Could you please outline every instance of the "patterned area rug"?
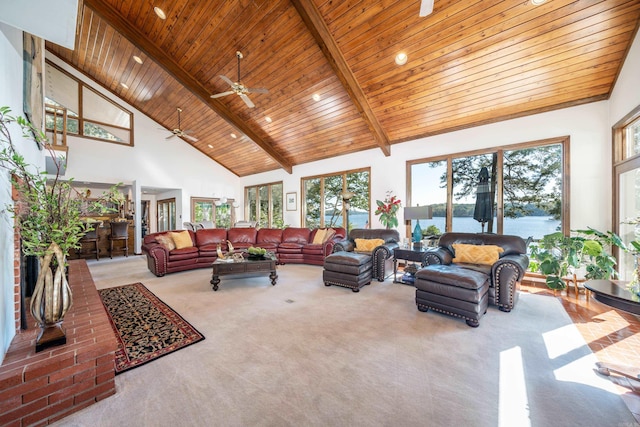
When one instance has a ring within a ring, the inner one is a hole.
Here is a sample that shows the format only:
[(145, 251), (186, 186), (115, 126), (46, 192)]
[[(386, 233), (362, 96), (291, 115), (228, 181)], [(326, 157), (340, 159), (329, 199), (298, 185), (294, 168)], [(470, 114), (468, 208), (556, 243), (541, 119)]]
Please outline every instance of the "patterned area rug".
[(141, 283), (127, 285), (98, 290), (109, 317), (119, 343), (116, 355), (116, 374), (139, 366), (204, 339), (203, 335), (150, 291)]

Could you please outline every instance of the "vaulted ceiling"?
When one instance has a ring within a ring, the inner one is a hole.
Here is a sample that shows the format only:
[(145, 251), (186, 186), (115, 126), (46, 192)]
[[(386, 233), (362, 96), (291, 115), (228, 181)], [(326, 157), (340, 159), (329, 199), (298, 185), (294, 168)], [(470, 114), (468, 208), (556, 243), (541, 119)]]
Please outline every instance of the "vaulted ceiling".
[[(290, 173), (295, 165), (374, 148), (389, 156), (394, 144), (427, 136), (608, 98), (640, 22), (640, 0), (549, 0), (535, 7), (529, 0), (480, 1), (476, 0), (436, 0), (432, 15), (419, 17), (420, 0), (342, 0), (85, 0), (81, 3), (75, 51), (47, 43), (45, 48), (170, 130), (177, 126), (176, 107), (182, 107), (182, 129), (191, 129), (198, 142), (184, 140), (240, 177), (281, 168)], [(237, 51), (242, 51), (242, 84), (251, 88), (267, 88), (269, 93), (248, 93), (256, 108), (249, 108), (237, 94), (213, 99), (210, 95), (230, 90), (220, 74), (237, 81)], [(409, 56), (406, 65), (397, 65), (393, 60), (400, 51)], [(154, 5), (166, 12), (166, 19), (159, 18), (153, 11)], [(134, 54), (142, 59), (142, 65), (133, 59)]]

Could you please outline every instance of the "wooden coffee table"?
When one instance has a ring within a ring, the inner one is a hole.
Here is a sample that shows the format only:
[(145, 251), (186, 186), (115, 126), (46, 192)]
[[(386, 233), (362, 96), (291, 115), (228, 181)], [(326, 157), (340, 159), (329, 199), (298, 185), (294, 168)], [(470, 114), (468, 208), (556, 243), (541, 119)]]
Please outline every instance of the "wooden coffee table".
[(214, 291), (217, 291), (221, 276), (239, 276), (249, 277), (259, 275), (268, 274), (272, 285), (276, 284), (277, 275), (276, 270), (276, 262), (277, 260), (275, 256), (268, 256), (262, 259), (252, 259), (246, 258), (241, 261), (227, 262), (220, 260), (216, 260), (212, 265), (212, 278), (210, 282)]

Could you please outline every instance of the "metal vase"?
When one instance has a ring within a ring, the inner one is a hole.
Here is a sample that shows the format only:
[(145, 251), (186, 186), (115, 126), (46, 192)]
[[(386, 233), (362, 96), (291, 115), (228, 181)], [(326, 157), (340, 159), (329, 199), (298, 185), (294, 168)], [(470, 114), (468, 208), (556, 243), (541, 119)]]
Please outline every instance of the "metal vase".
[[(36, 341), (36, 352), (52, 346), (66, 344), (66, 336), (62, 324), (64, 317), (72, 305), (72, 293), (65, 273), (66, 257), (58, 244), (54, 242), (48, 248), (45, 256), (40, 258), (40, 270), (30, 304), (31, 313), (40, 328), (40, 333)], [(52, 266), (53, 256), (57, 262)]]

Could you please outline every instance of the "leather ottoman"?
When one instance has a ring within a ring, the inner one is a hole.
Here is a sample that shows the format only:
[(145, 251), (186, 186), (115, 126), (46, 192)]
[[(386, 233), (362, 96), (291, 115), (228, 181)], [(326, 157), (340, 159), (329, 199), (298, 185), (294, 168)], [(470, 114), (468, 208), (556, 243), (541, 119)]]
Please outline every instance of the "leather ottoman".
[(415, 274), (416, 302), (418, 310), (425, 312), (430, 309), (465, 319), (467, 324), (472, 327), (478, 327), (480, 317), (486, 313), (488, 305), (489, 276), (481, 272), (451, 265), (432, 265), (421, 269)]
[(372, 279), (372, 261), (370, 255), (343, 251), (330, 254), (325, 258), (324, 263), (323, 279), (325, 286), (336, 285), (351, 288), (353, 292), (359, 292), (361, 287), (370, 283)]

